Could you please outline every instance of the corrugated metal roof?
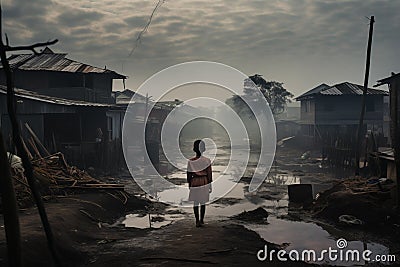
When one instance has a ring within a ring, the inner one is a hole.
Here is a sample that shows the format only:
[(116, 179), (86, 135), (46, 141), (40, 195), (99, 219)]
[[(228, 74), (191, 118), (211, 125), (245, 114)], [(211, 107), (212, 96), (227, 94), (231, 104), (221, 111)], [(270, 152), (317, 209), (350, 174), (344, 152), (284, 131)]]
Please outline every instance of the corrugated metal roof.
[[(337, 84), (320, 92), (321, 95), (362, 95), (363, 93), (363, 86), (347, 82)], [(369, 88), (367, 90), (367, 94), (370, 95), (388, 95), (387, 91)]]
[(25, 54), (13, 55), (9, 57), (9, 61), (11, 68), (15, 69), (35, 71), (39, 71), (43, 70), (50, 71), (71, 72), (78, 73), (107, 73), (112, 75), (116, 79), (123, 79), (127, 77), (116, 72), (108, 69), (99, 68), (89, 65), (82, 63), (66, 58), (67, 54), (61, 53), (53, 53), (49, 48), (46, 52), (38, 55), (32, 54)]
[[(31, 58), (33, 56), (29, 54), (25, 54), (23, 55), (13, 55), (8, 58), (10, 66), (13, 69), (18, 67), (22, 62)], [(1, 69), (3, 67), (1, 66), (0, 66)]]
[[(125, 91), (114, 91), (116, 102), (117, 105), (127, 105), (131, 103), (133, 95), (134, 96), (136, 101), (133, 103), (146, 103), (146, 97), (134, 91), (127, 89), (123, 90)], [(148, 102), (150, 103), (154, 102), (150, 99), (148, 99)]]
[[(296, 100), (300, 100), (309, 97), (317, 95), (328, 95), (332, 96), (345, 95), (362, 95), (363, 93), (363, 86), (347, 82), (343, 82), (332, 86), (329, 86), (325, 84), (322, 84), (310, 90), (296, 98)], [(369, 95), (388, 95), (388, 92), (383, 90), (368, 88), (367, 93)]]
[[(117, 107), (116, 105), (99, 103), (95, 103), (82, 101), (65, 99), (61, 98), (44, 95), (41, 95), (34, 92), (15, 88), (15, 96), (19, 98), (33, 100), (53, 104), (69, 106), (76, 106), (99, 107)], [(7, 91), (6, 86), (0, 85), (0, 94), (7, 94)]]
[(298, 100), (302, 98), (316, 94), (317, 94), (324, 89), (329, 88), (330, 86), (324, 83), (323, 83), (301, 95), (296, 98), (296, 100)]

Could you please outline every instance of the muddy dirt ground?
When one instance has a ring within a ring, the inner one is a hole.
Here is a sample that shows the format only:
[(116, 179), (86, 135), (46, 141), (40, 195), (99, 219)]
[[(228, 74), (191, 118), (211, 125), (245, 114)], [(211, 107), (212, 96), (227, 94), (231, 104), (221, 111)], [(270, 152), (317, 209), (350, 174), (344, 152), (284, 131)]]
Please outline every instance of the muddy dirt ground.
[[(281, 147), (277, 152), (275, 165), (272, 169), (269, 177), (257, 193), (247, 193), (249, 179), (244, 177), (238, 185), (230, 194), (207, 207), (205, 227), (196, 228), (191, 208), (174, 208), (149, 200), (131, 179), (122, 175), (118, 177), (119, 181), (126, 184), (126, 189), (132, 196), (125, 202), (114, 192), (87, 192), (49, 199), (46, 203), (47, 212), (54, 232), (61, 262), (66, 266), (175, 266), (179, 264), (187, 266), (201, 266), (205, 265), (238, 266), (248, 265), (255, 266), (300, 266), (311, 265), (301, 262), (280, 262), (275, 259), (271, 262), (260, 262), (255, 254), (267, 244), (269, 249), (276, 248), (292, 249), (323, 248), (342, 236), (355, 246), (361, 244), (377, 248), (377, 252), (396, 254), (400, 259), (399, 252), (398, 237), (388, 230), (377, 231), (360, 228), (339, 227), (332, 222), (317, 219), (301, 205), (289, 204), (286, 185), (296, 183), (316, 183), (316, 192), (330, 187), (336, 180), (327, 169), (320, 165), (316, 154), (307, 160), (300, 159), (302, 151)], [(50, 266), (51, 262), (37, 210), (33, 207), (21, 211), (20, 218), (24, 260), (26, 266)], [(233, 216), (261, 207), (269, 214), (266, 222), (260, 221), (242, 221)], [(7, 266), (4, 231), (0, 231), (0, 265)], [(177, 181), (184, 179), (181, 173), (176, 173)], [(5, 228), (1, 217), (0, 226)]]

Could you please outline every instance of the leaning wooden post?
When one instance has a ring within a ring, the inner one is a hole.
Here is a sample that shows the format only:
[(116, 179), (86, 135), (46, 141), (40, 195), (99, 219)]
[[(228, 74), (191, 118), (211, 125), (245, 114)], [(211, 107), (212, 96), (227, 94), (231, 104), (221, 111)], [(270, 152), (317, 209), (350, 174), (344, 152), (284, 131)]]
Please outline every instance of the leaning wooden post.
[(55, 265), (60, 267), (60, 262), (57, 255), (53, 235), (47, 216), (41, 195), (39, 191), (36, 179), (33, 174), (33, 168), (26, 151), (23, 145), (18, 122), (16, 115), (16, 111), (13, 80), (12, 73), (7, 57), (6, 52), (12, 51), (30, 50), (37, 54), (35, 48), (50, 45), (55, 43), (59, 40), (43, 43), (38, 43), (27, 46), (19, 46), (13, 47), (9, 45), (7, 37), (5, 45), (3, 41), (2, 22), (2, 10), (0, 4), (0, 54), (1, 62), (6, 79), (7, 95), (7, 108), (12, 130), (13, 142), (17, 150), (18, 154), (21, 158), (24, 169), (24, 173), (26, 177), (39, 213), (47, 239), (47, 243)]
[(373, 27), (375, 20), (374, 21), (374, 16), (371, 16), (370, 23), (368, 42), (367, 50), (366, 65), (364, 81), (364, 85), (362, 99), (361, 110), (359, 122), (357, 132), (357, 140), (356, 144), (357, 144), (355, 152), (355, 156), (356, 166), (355, 175), (359, 175), (360, 173), (359, 163), (360, 161), (360, 152), (361, 142), (363, 134), (363, 125), (365, 110), (366, 97), (368, 90), (368, 84), (370, 68), (370, 62), (372, 43)]
[(398, 102), (399, 94), (398, 92), (399, 88), (399, 83), (397, 79), (393, 79), (389, 84), (390, 96), (390, 102), (391, 132), (391, 140), (394, 154), (394, 158), (396, 170), (397, 192), (397, 209), (400, 214), (400, 145), (399, 118)]
[(17, 267), (22, 266), (21, 259), (21, 244), (20, 229), (18, 213), (18, 208), (10, 171), (10, 167), (2, 134), (0, 128), (0, 187), (4, 220), (4, 224), (6, 236), (7, 243), (8, 261), (9, 266), (15, 266)]

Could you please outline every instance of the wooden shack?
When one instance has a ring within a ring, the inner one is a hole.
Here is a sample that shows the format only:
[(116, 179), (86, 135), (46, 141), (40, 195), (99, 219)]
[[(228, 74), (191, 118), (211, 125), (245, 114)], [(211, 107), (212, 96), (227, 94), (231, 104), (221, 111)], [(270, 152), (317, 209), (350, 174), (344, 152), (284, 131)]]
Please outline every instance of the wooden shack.
[[(296, 100), (301, 102), (301, 117), (300, 122), (302, 135), (311, 137), (316, 141), (327, 139), (338, 136), (354, 136), (357, 131), (361, 108), (361, 103), (363, 91), (363, 86), (347, 82), (332, 85), (322, 84), (297, 97)], [(385, 105), (384, 97), (388, 95), (388, 91), (368, 88), (366, 99), (366, 111), (364, 119), (364, 134), (368, 129), (378, 135), (384, 133), (384, 110), (388, 108)]]
[(397, 206), (400, 211), (400, 150), (400, 110), (399, 106), (400, 100), (400, 73), (396, 74), (393, 72), (391, 76), (377, 81), (376, 86), (388, 85), (390, 96), (390, 127), (391, 145), (393, 149), (393, 154), (395, 174), (396, 179), (397, 183)]
[[(123, 160), (116, 156), (121, 148), (120, 142), (123, 111), (115, 105), (102, 103), (94, 103), (48, 96), (21, 89), (15, 89), (16, 102), (17, 108), (17, 114), (21, 127), (23, 136), (29, 149), (29, 140), (31, 136), (27, 129), (26, 124), (30, 127), (43, 145), (51, 152), (62, 151), (71, 163), (85, 169), (91, 167), (105, 169), (109, 168), (111, 169), (120, 166), (124, 162), (115, 162)], [(9, 150), (12, 150), (11, 141), (12, 135), (6, 101), (6, 88), (0, 84), (0, 128), (7, 141)], [(39, 147), (39, 151), (44, 157), (44, 152)]]
[[(76, 61), (68, 58), (66, 53), (55, 53), (50, 48), (46, 48), (41, 54), (18, 54), (12, 55), (8, 58), (11, 69), (13, 70), (15, 87), (36, 92), (40, 94), (74, 100), (102, 103), (113, 103), (114, 101), (111, 94), (113, 86), (113, 79), (126, 79), (127, 77), (106, 68), (100, 68)], [(0, 71), (0, 84), (5, 85), (5, 76), (3, 71)]]

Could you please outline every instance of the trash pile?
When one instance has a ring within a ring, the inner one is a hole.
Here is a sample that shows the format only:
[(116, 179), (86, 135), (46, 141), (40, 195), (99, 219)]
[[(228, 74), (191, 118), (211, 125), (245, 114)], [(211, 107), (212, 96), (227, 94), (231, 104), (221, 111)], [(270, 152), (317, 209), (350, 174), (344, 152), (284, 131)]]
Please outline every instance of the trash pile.
[(231, 217), (233, 218), (242, 221), (250, 222), (255, 223), (263, 224), (267, 224), (267, 219), (269, 215), (269, 214), (264, 208), (260, 207), (259, 208), (249, 211), (245, 211), (237, 215)]
[[(74, 190), (91, 190), (95, 189), (106, 190), (123, 190), (124, 186), (120, 184), (110, 183), (105, 183), (92, 177), (86, 172), (81, 170), (74, 166), (69, 166), (66, 161), (63, 154), (59, 152), (52, 155), (42, 158), (37, 159), (32, 161), (34, 172), (34, 176), (38, 182), (42, 196), (65, 195), (71, 194)], [(18, 202), (20, 207), (24, 207), (28, 206), (33, 202), (29, 185), (26, 177), (24, 173), (24, 169), (20, 158), (14, 155), (9, 154), (11, 168), (11, 172), (14, 182), (14, 186)]]
[(359, 177), (354, 177), (342, 181), (336, 184), (330, 189), (320, 193), (317, 199), (311, 207), (316, 217), (323, 218), (337, 222), (338, 224), (357, 225), (374, 225), (385, 222), (392, 215), (393, 197), (395, 186), (394, 182), (389, 179), (381, 179), (375, 178), (367, 179)]

